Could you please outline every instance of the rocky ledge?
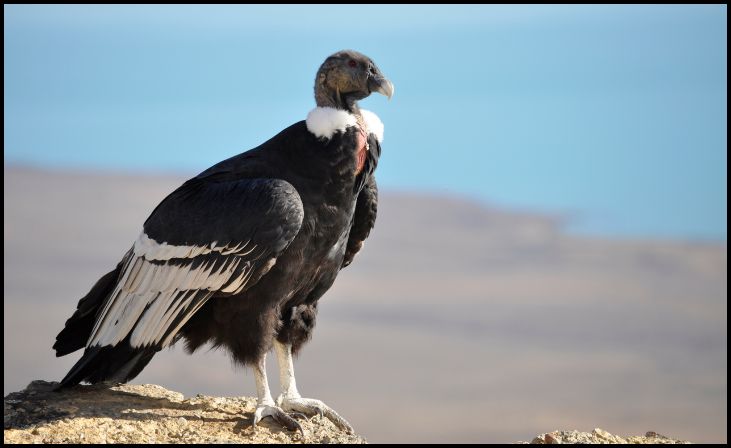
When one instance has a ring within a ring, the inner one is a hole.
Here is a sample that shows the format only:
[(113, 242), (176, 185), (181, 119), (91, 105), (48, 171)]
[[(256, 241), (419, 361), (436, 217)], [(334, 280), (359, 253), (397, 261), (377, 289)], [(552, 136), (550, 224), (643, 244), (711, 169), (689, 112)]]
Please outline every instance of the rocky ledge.
[(267, 417), (255, 428), (251, 426), (257, 399), (245, 397), (211, 397), (199, 395), (186, 400), (182, 394), (155, 385), (79, 386), (59, 392), (52, 391), (57, 383), (33, 380), (25, 390), (9, 394), (4, 399), (4, 443), (366, 443), (362, 437), (345, 433), (325, 418), (319, 416), (300, 420), (304, 433), (286, 431)]
[(653, 431), (649, 431), (643, 436), (633, 436), (623, 437), (611, 434), (604, 430), (597, 428), (590, 433), (577, 431), (555, 431), (537, 436), (529, 443), (534, 444), (689, 444), (690, 442), (675, 439), (661, 435)]
[[(305, 434), (288, 431), (266, 418), (255, 428), (251, 425), (257, 399), (248, 397), (211, 397), (199, 395), (186, 400), (182, 394), (154, 385), (79, 386), (59, 392), (52, 391), (58, 383), (34, 380), (24, 391), (12, 393), (4, 398), (4, 443), (280, 443), (367, 443), (362, 437), (345, 433), (327, 419), (319, 416), (299, 420)], [(529, 443), (536, 444), (551, 444), (640, 443), (663, 444), (690, 443), (661, 435), (651, 431), (644, 436), (620, 437), (598, 428), (589, 433), (577, 431), (555, 431), (537, 436)]]

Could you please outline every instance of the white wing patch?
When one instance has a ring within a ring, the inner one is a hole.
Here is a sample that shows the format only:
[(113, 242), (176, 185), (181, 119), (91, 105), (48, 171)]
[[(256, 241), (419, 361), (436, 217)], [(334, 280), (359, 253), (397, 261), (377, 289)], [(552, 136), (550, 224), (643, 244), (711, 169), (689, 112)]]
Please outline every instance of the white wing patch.
[[(243, 290), (255, 269), (251, 259), (245, 259), (257, 246), (244, 243), (233, 246), (177, 246), (154, 241), (143, 232), (126, 256), (122, 275), (96, 322), (86, 346), (96, 346), (116, 345), (131, 333), (130, 344), (134, 347), (148, 346), (158, 344), (164, 347), (171, 343), (175, 335), (215, 291), (237, 293)], [(230, 256), (224, 259), (217, 257), (202, 262), (192, 269), (193, 258), (214, 252)], [(273, 265), (272, 259), (267, 266)]]
[(223, 255), (228, 255), (234, 253), (241, 256), (247, 255), (255, 249), (257, 245), (254, 245), (246, 251), (249, 242), (244, 243), (234, 246), (216, 246), (217, 242), (213, 242), (210, 246), (178, 246), (165, 243), (159, 243), (152, 239), (151, 240), (143, 231), (135, 243), (134, 248), (135, 255), (151, 260), (168, 260), (172, 258), (192, 258), (196, 256), (213, 252), (218, 252)]

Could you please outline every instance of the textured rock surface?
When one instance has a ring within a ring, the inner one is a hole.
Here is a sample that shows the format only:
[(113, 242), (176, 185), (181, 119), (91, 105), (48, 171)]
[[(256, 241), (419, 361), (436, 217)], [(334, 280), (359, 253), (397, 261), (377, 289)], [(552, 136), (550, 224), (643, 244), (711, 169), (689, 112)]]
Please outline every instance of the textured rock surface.
[(652, 431), (647, 432), (644, 436), (635, 436), (623, 437), (611, 434), (608, 432), (599, 428), (595, 428), (591, 433), (576, 431), (555, 431), (537, 436), (529, 443), (534, 444), (687, 444), (691, 442), (678, 440), (658, 434)]
[(327, 420), (318, 416), (300, 421), (305, 433), (286, 431), (267, 418), (254, 429), (251, 425), (256, 399), (245, 397), (219, 397), (197, 396), (186, 400), (182, 394), (154, 385), (120, 385), (109, 388), (100, 386), (80, 386), (60, 392), (53, 392), (52, 388), (57, 384), (43, 381), (33, 381), (25, 390), (9, 394), (4, 400), (4, 443), (366, 443), (362, 437), (344, 433)]

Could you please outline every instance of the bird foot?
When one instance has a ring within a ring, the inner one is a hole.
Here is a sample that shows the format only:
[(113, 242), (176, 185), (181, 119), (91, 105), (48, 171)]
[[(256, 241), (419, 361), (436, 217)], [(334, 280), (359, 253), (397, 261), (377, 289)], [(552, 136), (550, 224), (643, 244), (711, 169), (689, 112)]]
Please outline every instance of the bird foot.
[(348, 422), (335, 411), (320, 400), (296, 397), (288, 398), (280, 396), (277, 401), (282, 410), (299, 412), (311, 417), (318, 414), (327, 418), (335, 424), (340, 429), (345, 431), (349, 434), (353, 434), (353, 428)]
[(272, 418), (275, 422), (291, 431), (298, 431), (303, 434), (305, 434), (300, 424), (289, 415), (280, 407), (272, 405), (258, 405), (254, 414), (254, 419), (253, 426), (255, 427), (263, 418), (268, 416)]

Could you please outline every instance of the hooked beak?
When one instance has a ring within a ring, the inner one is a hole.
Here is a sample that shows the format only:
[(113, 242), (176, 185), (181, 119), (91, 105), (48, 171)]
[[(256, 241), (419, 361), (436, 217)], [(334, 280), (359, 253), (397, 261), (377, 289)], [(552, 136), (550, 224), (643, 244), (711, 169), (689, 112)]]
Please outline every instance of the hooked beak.
[(382, 94), (386, 96), (390, 100), (393, 95), (394, 91), (394, 85), (389, 80), (384, 77), (380, 75), (378, 75), (369, 78), (368, 83), (371, 92), (377, 92)]

